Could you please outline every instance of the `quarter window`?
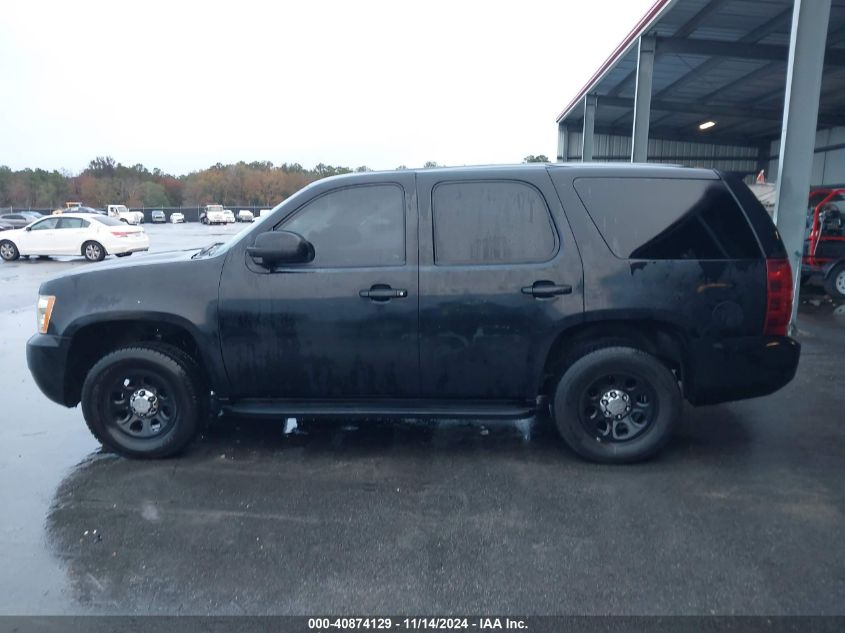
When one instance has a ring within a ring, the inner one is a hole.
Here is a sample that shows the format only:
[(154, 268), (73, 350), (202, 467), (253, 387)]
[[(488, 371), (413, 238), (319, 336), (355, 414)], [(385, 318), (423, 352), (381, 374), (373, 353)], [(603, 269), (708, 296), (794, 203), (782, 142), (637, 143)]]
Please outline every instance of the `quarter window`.
[(636, 259), (752, 259), (761, 257), (761, 250), (742, 210), (721, 180), (664, 178), (580, 178), (574, 181), (575, 189), (606, 243), (617, 257)]
[(327, 193), (308, 203), (291, 218), (285, 221), (277, 228), (300, 234), (313, 244), (315, 251), (315, 258), (311, 265), (315, 267), (362, 267), (402, 265), (405, 261), (405, 218), (404, 195), (400, 187), (393, 185), (374, 185), (370, 186), (356, 186)]
[(432, 204), (435, 263), (441, 265), (474, 265), (535, 263), (547, 261), (554, 256), (557, 246), (557, 235), (547, 206), (539, 191), (526, 183), (511, 181), (448, 182), (437, 184), (432, 193)]

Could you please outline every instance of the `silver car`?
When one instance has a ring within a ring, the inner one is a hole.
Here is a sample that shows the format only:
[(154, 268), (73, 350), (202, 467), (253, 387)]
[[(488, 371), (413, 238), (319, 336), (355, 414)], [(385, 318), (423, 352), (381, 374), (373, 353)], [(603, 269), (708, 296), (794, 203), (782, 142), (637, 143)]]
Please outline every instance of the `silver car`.
[(20, 213), (15, 213), (0, 215), (0, 222), (9, 225), (13, 228), (22, 228), (30, 224), (42, 216), (33, 212), (24, 212)]

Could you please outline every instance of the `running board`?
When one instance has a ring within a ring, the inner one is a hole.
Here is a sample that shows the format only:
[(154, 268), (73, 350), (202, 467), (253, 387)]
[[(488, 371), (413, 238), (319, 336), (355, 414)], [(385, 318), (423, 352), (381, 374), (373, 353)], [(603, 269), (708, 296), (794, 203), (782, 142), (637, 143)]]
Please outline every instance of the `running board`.
[(244, 399), (233, 402), (221, 403), (223, 412), (244, 417), (313, 417), (330, 416), (357, 417), (420, 417), (443, 418), (524, 418), (534, 414), (536, 407), (524, 402), (498, 402), (399, 400), (349, 401), (319, 401), (272, 399)]

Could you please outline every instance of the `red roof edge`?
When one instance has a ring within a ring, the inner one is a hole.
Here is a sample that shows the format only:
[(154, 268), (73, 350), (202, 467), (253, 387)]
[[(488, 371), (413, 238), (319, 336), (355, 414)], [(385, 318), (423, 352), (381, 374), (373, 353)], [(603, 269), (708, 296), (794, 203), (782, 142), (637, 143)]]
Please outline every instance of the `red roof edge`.
[(633, 42), (641, 35), (648, 30), (661, 14), (678, 0), (656, 0), (646, 13), (636, 24), (587, 82), (578, 93), (561, 112), (556, 119), (558, 123), (565, 117), (576, 104), (580, 102), (589, 91), (594, 88), (604, 74), (614, 66), (628, 51)]

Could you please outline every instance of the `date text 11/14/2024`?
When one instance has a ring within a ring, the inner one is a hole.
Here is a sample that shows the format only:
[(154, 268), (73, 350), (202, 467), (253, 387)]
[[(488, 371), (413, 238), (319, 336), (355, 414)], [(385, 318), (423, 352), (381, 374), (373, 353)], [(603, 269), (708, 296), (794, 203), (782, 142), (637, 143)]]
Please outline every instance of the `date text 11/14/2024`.
[(331, 629), (362, 630), (372, 629), (379, 630), (401, 629), (418, 630), (447, 630), (454, 629), (467, 630), (471, 629), (486, 630), (524, 630), (528, 628), (525, 620), (516, 618), (482, 617), (475, 618), (457, 617), (413, 617), (409, 618), (367, 617), (338, 617), (334, 618), (308, 618), (308, 630), (327, 630)]

